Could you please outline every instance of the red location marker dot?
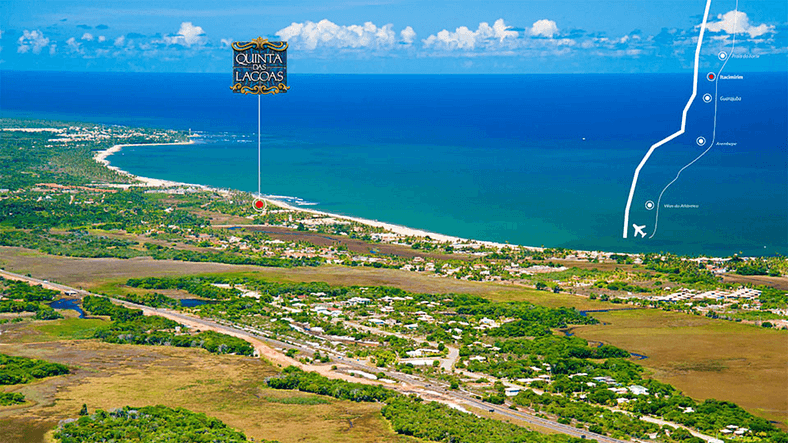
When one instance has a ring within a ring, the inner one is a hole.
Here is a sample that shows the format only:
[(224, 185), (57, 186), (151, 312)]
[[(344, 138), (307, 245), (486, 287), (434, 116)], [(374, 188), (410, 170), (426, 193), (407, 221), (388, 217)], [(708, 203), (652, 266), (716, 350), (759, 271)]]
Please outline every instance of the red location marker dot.
[(254, 203), (254, 207), (259, 210), (263, 209), (265, 205), (264, 201), (260, 200), (256, 200)]
[(713, 81), (716, 77), (714, 73), (709, 73), (707, 74), (707, 78), (709, 81)]

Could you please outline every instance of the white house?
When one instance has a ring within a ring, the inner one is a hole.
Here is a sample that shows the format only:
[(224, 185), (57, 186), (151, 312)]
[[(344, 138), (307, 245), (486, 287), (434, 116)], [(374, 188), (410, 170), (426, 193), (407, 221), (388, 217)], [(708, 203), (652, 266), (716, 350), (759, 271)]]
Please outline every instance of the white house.
[(634, 395), (648, 395), (648, 389), (642, 386), (638, 385), (632, 385), (628, 387), (629, 391)]
[(509, 387), (505, 388), (505, 395), (511, 397), (515, 396), (520, 392), (520, 388), (518, 387)]

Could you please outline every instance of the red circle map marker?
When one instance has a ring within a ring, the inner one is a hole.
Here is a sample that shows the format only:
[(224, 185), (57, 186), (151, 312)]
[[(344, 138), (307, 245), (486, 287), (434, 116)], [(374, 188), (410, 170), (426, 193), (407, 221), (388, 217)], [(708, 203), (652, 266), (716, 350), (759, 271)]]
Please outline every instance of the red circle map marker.
[(256, 200), (254, 203), (254, 205), (255, 209), (260, 210), (262, 210), (265, 206), (265, 202), (262, 200)]
[(716, 77), (715, 74), (710, 72), (710, 73), (707, 74), (707, 78), (709, 81), (713, 81), (715, 78)]

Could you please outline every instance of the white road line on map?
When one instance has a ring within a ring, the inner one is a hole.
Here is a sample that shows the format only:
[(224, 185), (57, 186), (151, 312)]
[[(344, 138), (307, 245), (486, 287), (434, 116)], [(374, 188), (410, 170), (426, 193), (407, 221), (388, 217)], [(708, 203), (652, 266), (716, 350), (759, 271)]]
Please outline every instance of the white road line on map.
[(697, 94), (698, 71), (699, 65), (699, 57), (711, 3), (711, 0), (707, 0), (702, 23), (700, 29), (694, 60), (693, 92), (683, 110), (681, 125), (681, 129), (662, 140), (652, 145), (637, 167), (634, 174), (626, 206), (624, 215), (623, 238), (627, 238), (628, 236), (630, 210), (640, 171), (655, 150), (659, 147), (679, 136), (685, 132), (686, 119), (688, 111)]
[(715, 79), (715, 84), (713, 130), (712, 140), (707, 149), (689, 163), (680, 169), (673, 180), (664, 187), (659, 196), (656, 208), (654, 229), (649, 238), (653, 238), (657, 231), (658, 225), (660, 204), (664, 193), (673, 183), (677, 181), (683, 171), (703, 157), (714, 146), (716, 139), (717, 120), (718, 94), (718, 89), (720, 74), (724, 69), (734, 52), (735, 48), (736, 35), (738, 12), (738, 0), (736, 0), (734, 15), (734, 20), (732, 44), (729, 56), (725, 58), (723, 64), (717, 73)]

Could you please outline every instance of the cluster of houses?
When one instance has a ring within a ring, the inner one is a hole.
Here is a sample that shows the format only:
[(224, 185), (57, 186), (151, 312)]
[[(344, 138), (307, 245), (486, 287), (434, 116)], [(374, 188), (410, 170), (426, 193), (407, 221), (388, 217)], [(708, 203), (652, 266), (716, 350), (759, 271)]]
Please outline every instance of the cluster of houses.
[[(91, 128), (76, 126), (70, 126), (61, 128), (3, 128), (2, 131), (33, 132), (48, 132), (53, 134), (53, 138), (46, 140), (50, 143), (96, 142), (97, 141), (117, 139), (136, 139), (159, 140), (163, 137), (174, 137), (175, 131), (158, 131), (148, 132), (123, 128), (113, 127), (100, 127), (98, 126)], [(47, 145), (47, 147), (52, 147), (52, 145)]]
[(725, 436), (730, 437), (742, 437), (748, 434), (750, 431), (749, 429), (744, 427), (740, 427), (736, 425), (729, 425), (719, 431), (719, 433)]
[(737, 301), (757, 301), (762, 292), (758, 290), (749, 288), (742, 288), (732, 292), (720, 290), (713, 290), (704, 292), (683, 288), (675, 292), (667, 295), (645, 297), (649, 300), (673, 302), (698, 300)]
[(627, 256), (631, 257), (634, 264), (642, 264), (642, 258), (637, 254), (628, 254), (597, 251), (579, 251), (579, 250), (565, 256), (566, 259), (571, 260), (581, 260), (605, 262), (608, 261), (614, 261), (614, 256)]
[(512, 275), (520, 276), (523, 275), (529, 275), (559, 272), (567, 270), (568, 268), (561, 266), (556, 267), (540, 265), (534, 265), (527, 267), (521, 267), (517, 262), (513, 262), (503, 268)]

